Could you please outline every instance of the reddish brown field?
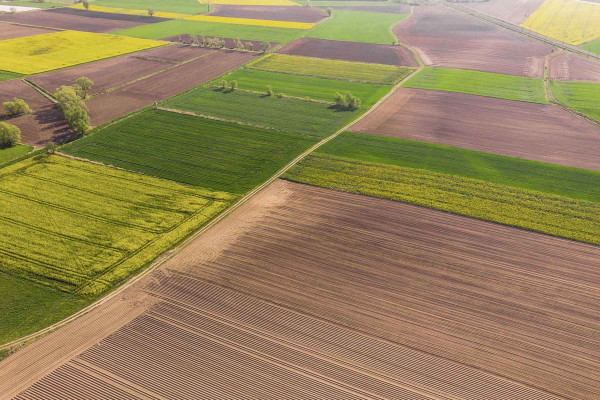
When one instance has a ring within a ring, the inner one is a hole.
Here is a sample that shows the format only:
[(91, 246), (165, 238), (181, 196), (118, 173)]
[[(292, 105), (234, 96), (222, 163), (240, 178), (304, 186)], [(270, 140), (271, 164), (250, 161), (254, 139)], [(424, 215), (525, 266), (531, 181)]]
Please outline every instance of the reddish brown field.
[(370, 6), (366, 5), (362, 6), (343, 6), (335, 5), (328, 8), (356, 11), (363, 12), (370, 12), (391, 13), (410, 14), (410, 6), (405, 5), (383, 6)]
[(5, 23), (0, 23), (0, 40), (4, 40), (8, 39), (17, 38), (36, 35), (55, 32), (53, 30), (17, 25)]
[[(50, 72), (27, 78), (52, 94), (60, 85), (72, 85), (80, 77), (89, 77), (94, 83), (90, 95), (102, 93), (109, 89), (118, 87), (124, 84), (174, 66), (174, 62), (157, 56), (154, 52), (142, 52), (133, 54), (116, 57), (105, 60)], [(190, 58), (203, 56), (215, 50), (195, 48), (193, 52), (188, 53)], [(181, 56), (178, 46), (170, 46), (166, 49), (174, 48), (173, 59)]]
[(600, 127), (555, 106), (521, 102), (455, 93), (403, 88), (395, 93), (372, 113), (349, 129), (353, 131), (441, 144), (515, 157), (582, 168), (600, 170)]
[(507, 400), (597, 399), (600, 395), (600, 312), (596, 306), (600, 296), (599, 247), (579, 243), (396, 202), (278, 181), (179, 253), (148, 280), (142, 294), (127, 293), (0, 363), (0, 396), (8, 398), (25, 389), (16, 399), (71, 398), (282, 399)]
[(269, 6), (223, 5), (214, 5), (214, 11), (206, 15), (241, 18), (273, 20), (299, 22), (315, 23), (327, 17), (327, 13), (323, 10), (313, 7), (309, 8), (305, 7)]
[(522, 24), (545, 0), (489, 0), (484, 2), (476, 2), (465, 4), (467, 6), (483, 13), (516, 25)]
[(141, 23), (128, 21), (86, 17), (53, 12), (51, 11), (33, 11), (31, 12), (23, 12), (12, 14), (0, 14), (0, 21), (44, 27), (57, 29), (74, 30), (97, 33), (102, 33), (129, 28), (141, 25)]
[(551, 58), (550, 63), (550, 78), (553, 80), (576, 81), (583, 81), (600, 82), (600, 61), (595, 61), (591, 59), (568, 52), (562, 54)]
[(90, 99), (87, 103), (92, 124), (99, 125), (110, 121), (118, 117), (152, 104), (211, 80), (236, 67), (247, 62), (257, 55), (250, 53), (219, 50), (202, 58), (185, 64), (116, 90)]
[(414, 15), (396, 25), (393, 30), (399, 41), (412, 47), (417, 51), (426, 65), (441, 67), (478, 70), (482, 71), (543, 78), (545, 56), (551, 52), (552, 47), (512, 31), (441, 6), (420, 6), (414, 8)]
[[(0, 104), (7, 101), (11, 101), (16, 97), (25, 100), (32, 110), (36, 111), (45, 106), (51, 103), (48, 99), (43, 96), (37, 91), (20, 79), (14, 79), (9, 81), (0, 82)], [(0, 116), (5, 116), (4, 110), (0, 107)]]
[(156, 60), (177, 63), (195, 58), (212, 51), (212, 49), (176, 44), (168, 46), (163, 46), (136, 53), (136, 57), (151, 60)]
[(393, 65), (417, 67), (418, 64), (409, 50), (402, 46), (394, 46), (386, 45), (317, 39), (301, 38), (283, 47), (278, 53), (302, 56), (351, 61)]
[(152, 17), (141, 15), (134, 15), (115, 13), (100, 12), (76, 9), (67, 7), (61, 7), (63, 8), (52, 9), (46, 11), (62, 14), (74, 15), (79, 17), (94, 18), (135, 22), (141, 24), (147, 24), (163, 22), (171, 19), (168, 18)]

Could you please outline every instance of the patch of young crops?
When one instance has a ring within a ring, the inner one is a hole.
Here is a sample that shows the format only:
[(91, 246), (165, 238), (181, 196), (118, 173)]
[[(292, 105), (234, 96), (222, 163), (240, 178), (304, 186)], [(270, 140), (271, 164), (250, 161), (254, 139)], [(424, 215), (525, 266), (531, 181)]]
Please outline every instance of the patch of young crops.
[(594, 244), (600, 244), (600, 204), (468, 178), (419, 169), (360, 161), (323, 154), (312, 154), (284, 175), (286, 179), (298, 182), (399, 201), (544, 233)]
[(568, 107), (587, 115), (600, 121), (600, 83), (580, 82), (573, 82), (551, 81), (550, 84), (553, 95), (557, 100)]
[(264, 57), (252, 62), (247, 65), (248, 68), (259, 70), (292, 74), (311, 76), (330, 79), (337, 79), (358, 82), (387, 85), (391, 85), (395, 84), (413, 72), (414, 68), (375, 64), (354, 62), (279, 54), (273, 54)]
[(32, 150), (32, 146), (21, 145), (17, 145), (9, 148), (0, 149), (0, 165), (1, 165), (17, 158), (23, 156)]
[(123, 120), (62, 148), (65, 153), (160, 177), (215, 190), (221, 190), (236, 193), (244, 193), (267, 179), (285, 164), (318, 141), (310, 137), (275, 131), (158, 110), (151, 110)]
[(425, 68), (405, 82), (402, 86), (413, 88), (445, 91), (463, 93), (504, 99), (544, 104), (548, 102), (546, 98), (542, 79), (538, 79), (477, 71), (439, 68)]
[(7, 71), (0, 71), (0, 82), (15, 79), (21, 77), (25, 76), (24, 75)]
[[(91, 11), (97, 12), (112, 13), (129, 15), (144, 16), (151, 18), (148, 14), (148, 9), (135, 9), (106, 7), (102, 6), (94, 5), (88, 5), (87, 8), (81, 3), (77, 3), (69, 7), (75, 9)], [(152, 17), (156, 18), (160, 18), (181, 19), (190, 16), (189, 14), (183, 14), (170, 12), (158, 11), (154, 10)]]
[(90, 5), (90, 9), (97, 6), (115, 8), (134, 10), (143, 10), (145, 14), (148, 8), (152, 8), (156, 12), (166, 12), (184, 14), (194, 14), (208, 12), (207, 6), (196, 0), (171, 0), (167, 1), (161, 0), (94, 0)]
[(163, 103), (168, 108), (181, 110), (232, 121), (239, 121), (243, 123), (319, 138), (326, 137), (346, 125), (361, 113), (361, 109), (354, 111), (340, 111), (331, 105), (290, 98), (279, 98), (275, 96), (269, 96), (241, 91), (233, 91), (217, 89), (210, 87), (199, 87), (167, 100)]
[(0, 272), (24, 278), (65, 291), (89, 297), (100, 295), (144, 266), (226, 208), (237, 196), (228, 193), (188, 187), (173, 182), (55, 156), (38, 156), (15, 164), (0, 170), (0, 194), (3, 206), (0, 210), (3, 230), (0, 240)]

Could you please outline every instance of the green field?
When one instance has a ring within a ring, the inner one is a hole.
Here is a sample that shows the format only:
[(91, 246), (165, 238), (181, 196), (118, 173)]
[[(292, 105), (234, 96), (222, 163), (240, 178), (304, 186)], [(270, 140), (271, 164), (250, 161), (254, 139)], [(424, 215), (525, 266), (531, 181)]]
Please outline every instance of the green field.
[(214, 36), (228, 38), (282, 43), (286, 43), (295, 39), (305, 32), (304, 30), (296, 29), (261, 26), (243, 25), (201, 21), (181, 20), (171, 20), (163, 22), (143, 25), (115, 32), (114, 33), (120, 35), (138, 38), (155, 39), (161, 39), (182, 34), (190, 34), (206, 36)]
[(247, 68), (266, 71), (317, 77), (319, 78), (334, 79), (372, 84), (393, 85), (400, 81), (414, 71), (414, 68), (406, 67), (400, 67), (378, 64), (374, 64), (353, 62), (278, 54), (269, 55), (247, 64)]
[(92, 298), (105, 292), (145, 266), (227, 207), (237, 196), (231, 194), (190, 187), (168, 181), (56, 156), (36, 156), (0, 170), (0, 188), (3, 206), (0, 210), (3, 228), (1, 237), (0, 272), (24, 278), (64, 291)]
[(236, 80), (241, 89), (260, 92), (265, 92), (269, 84), (276, 93), (282, 93), (287, 96), (305, 98), (333, 102), (336, 92), (343, 93), (347, 91), (360, 98), (364, 107), (369, 108), (391, 90), (392, 86), (375, 85), (360, 83), (303, 76), (248, 69), (238, 69), (221, 78), (217, 79), (211, 83), (217, 86), (223, 78), (228, 81)]
[(6, 81), (18, 78), (25, 76), (25, 75), (20, 74), (12, 72), (6, 71), (1, 71), (0, 69), (0, 82), (2, 81)]
[(196, 0), (170, 0), (166, 1), (160, 0), (94, 0), (92, 4), (96, 6), (119, 8), (138, 10), (147, 10), (148, 8), (152, 8), (158, 12), (168, 12), (186, 14), (195, 14), (204, 13), (208, 11), (206, 4), (201, 4)]
[(600, 203), (600, 172), (526, 160), (435, 144), (412, 141), (396, 138), (383, 137), (349, 132), (345, 132), (316, 150), (324, 154), (373, 163), (428, 170), (430, 171), (486, 181), (493, 183), (583, 200)]
[(550, 85), (554, 98), (568, 107), (587, 115), (590, 117), (600, 121), (600, 83), (576, 82), (571, 82), (551, 81)]
[(0, 272), (0, 292), (2, 296), (0, 303), (0, 344), (14, 340), (44, 328), (74, 313), (88, 304), (89, 300), (70, 293), (62, 292), (46, 286), (35, 284), (27, 280), (11, 276)]
[(238, 121), (256, 126), (263, 127), (320, 138), (329, 136), (346, 125), (358, 116), (361, 111), (338, 111), (328, 104), (324, 104), (289, 98), (268, 97), (263, 95), (242, 91), (226, 92), (210, 87), (199, 87), (187, 92), (176, 96), (163, 102), (164, 107), (191, 112), (201, 115), (212, 116), (230, 121)]
[(9, 148), (0, 149), (0, 166), (8, 162), (24, 155), (28, 153), (33, 149), (31, 146), (21, 145), (17, 145)]
[(586, 50), (592, 53), (600, 55), (600, 40), (597, 40), (590, 42), (583, 45), (581, 47)]
[(519, 101), (547, 104), (548, 102), (545, 96), (543, 80), (531, 78), (484, 72), (477, 71), (439, 68), (425, 68), (411, 78), (402, 85), (411, 88), (436, 90), (454, 92)]
[(318, 153), (310, 155), (289, 171), (284, 177), (289, 180), (366, 195), (394, 200), (485, 220), (594, 244), (600, 244), (600, 204), (596, 202), (588, 202), (454, 175), (386, 164), (373, 163)]
[(17, 6), (30, 7), (47, 9), (48, 8), (66, 7), (72, 5), (73, 1), (66, 0), (62, 1), (44, 1), (43, 3), (39, 3), (29, 0), (11, 0), (7, 2), (0, 2), (0, 5)]
[(163, 111), (150, 110), (121, 121), (61, 148), (62, 152), (112, 165), (214, 190), (243, 193), (265, 181), (285, 164), (318, 141), (310, 137), (252, 127)]
[(392, 44), (396, 42), (396, 38), (391, 31), (392, 27), (410, 15), (391, 13), (363, 12), (343, 10), (333, 10), (332, 17), (324, 21), (308, 32), (307, 37), (333, 40), (359, 42), (386, 44)]

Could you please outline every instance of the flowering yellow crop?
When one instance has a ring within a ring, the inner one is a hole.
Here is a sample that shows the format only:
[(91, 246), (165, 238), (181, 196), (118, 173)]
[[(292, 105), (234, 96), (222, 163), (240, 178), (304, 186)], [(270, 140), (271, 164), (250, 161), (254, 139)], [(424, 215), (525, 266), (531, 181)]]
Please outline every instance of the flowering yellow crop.
[[(148, 10), (143, 10), (129, 9), (108, 7), (89, 5), (87, 10), (91, 11), (122, 14), (148, 16)], [(152, 16), (160, 18), (181, 19), (190, 16), (190, 14), (183, 14), (157, 11)], [(76, 9), (86, 10), (82, 4), (80, 3), (69, 7)]]
[(600, 4), (575, 0), (547, 0), (521, 25), (525, 28), (542, 34), (566, 43), (577, 45), (600, 37)]
[(216, 5), (244, 5), (267, 6), (300, 6), (299, 4), (289, 0), (197, 0), (201, 4), (208, 4), (208, 3)]
[(265, 26), (282, 28), (303, 29), (307, 30), (312, 28), (316, 25), (313, 23), (307, 23), (283, 21), (237, 18), (202, 15), (196, 15), (185, 18), (187, 20), (201, 21), (232, 24), (243, 25)]
[(105, 34), (71, 31), (63, 31), (0, 41), (0, 70), (26, 74), (33, 74), (98, 60), (150, 48), (167, 45), (166, 42)]

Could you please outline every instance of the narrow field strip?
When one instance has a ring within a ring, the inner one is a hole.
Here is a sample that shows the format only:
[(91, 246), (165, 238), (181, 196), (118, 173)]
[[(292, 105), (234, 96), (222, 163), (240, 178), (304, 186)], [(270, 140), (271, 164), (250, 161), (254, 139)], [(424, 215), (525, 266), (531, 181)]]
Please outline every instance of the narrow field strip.
[(545, 104), (550, 104), (545, 96), (543, 80), (539, 79), (468, 70), (437, 68), (425, 68), (416, 74), (402, 85), (411, 88), (448, 91), (511, 100)]
[(0, 82), (14, 79), (23, 77), (25, 75), (17, 73), (6, 71), (0, 71)]
[(90, 5), (90, 10), (92, 6), (117, 9), (136, 10), (134, 11), (142, 10), (146, 13), (147, 9), (151, 8), (158, 12), (172, 13), (182, 15), (190, 15), (207, 12), (209, 8), (205, 5), (200, 3), (196, 0), (169, 0), (168, 2), (161, 0), (94, 0)]
[(551, 81), (550, 86), (552, 93), (556, 100), (568, 107), (584, 114), (600, 122), (600, 83), (576, 82)]
[(199, 21), (243, 25), (264, 26), (281, 28), (298, 29), (308, 30), (314, 27), (317, 24), (313, 23), (293, 22), (262, 19), (237, 18), (206, 15), (196, 15), (194, 16), (189, 16), (185, 18), (186, 20)]
[(242, 5), (265, 6), (300, 6), (300, 4), (294, 2), (289, 0), (196, 0), (201, 4), (208, 4), (221, 5), (219, 4), (228, 5)]
[(169, 12), (159, 11), (155, 11), (152, 17), (148, 16), (148, 9), (134, 9), (118, 8), (98, 6), (91, 4), (86, 9), (81, 2), (80, 4), (71, 5), (70, 8), (81, 10), (85, 10), (99, 12), (132, 15), (147, 16), (145, 17), (151, 18), (156, 17), (157, 18), (181, 19), (191, 16), (188, 14), (182, 14)]

